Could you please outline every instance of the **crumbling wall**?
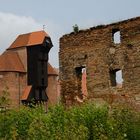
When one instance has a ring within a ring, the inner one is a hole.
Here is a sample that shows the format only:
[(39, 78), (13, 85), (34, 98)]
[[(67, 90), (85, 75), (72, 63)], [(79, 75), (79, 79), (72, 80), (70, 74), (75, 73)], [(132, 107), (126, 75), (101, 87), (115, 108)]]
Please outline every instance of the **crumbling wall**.
[[(72, 33), (63, 36), (60, 40), (60, 50), (59, 54), (60, 68), (60, 76), (62, 87), (61, 95), (63, 95), (63, 99), (66, 103), (70, 104), (75, 101), (75, 97), (80, 95), (78, 87), (78, 81), (77, 79), (76, 68), (81, 67), (85, 67), (87, 74), (87, 82), (88, 98), (99, 98), (105, 95), (110, 94), (114, 94), (127, 95), (135, 100), (139, 100), (140, 96), (140, 17), (135, 18), (112, 24), (108, 25), (103, 25), (95, 27), (85, 30), (81, 30), (77, 33), (72, 32)], [(116, 83), (116, 75), (115, 75), (118, 70), (122, 71), (123, 82), (121, 86), (117, 86), (120, 84), (112, 84), (114, 79)], [(114, 39), (115, 32), (120, 32), (120, 42), (116, 43)], [(67, 84), (71, 82), (73, 84)]]

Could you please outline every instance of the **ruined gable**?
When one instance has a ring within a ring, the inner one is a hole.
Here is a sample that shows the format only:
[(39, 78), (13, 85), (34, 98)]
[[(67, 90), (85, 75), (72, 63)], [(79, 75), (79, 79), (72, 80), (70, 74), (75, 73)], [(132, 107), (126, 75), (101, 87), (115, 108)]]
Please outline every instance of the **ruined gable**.
[[(63, 36), (60, 40), (60, 50), (59, 54), (60, 66), (60, 78), (62, 82), (62, 90), (61, 92), (64, 102), (70, 104), (75, 101), (76, 97), (83, 99), (82, 86), (82, 69), (85, 68), (86, 70), (86, 78), (88, 97), (89, 98), (103, 97), (105, 95), (115, 94), (124, 95), (128, 95), (137, 101), (139, 96), (140, 90), (140, 17), (135, 18), (116, 23), (94, 27), (86, 30), (81, 30), (77, 33), (73, 33)], [(117, 77), (117, 73), (121, 73), (118, 78), (123, 77), (123, 82), (118, 84)]]

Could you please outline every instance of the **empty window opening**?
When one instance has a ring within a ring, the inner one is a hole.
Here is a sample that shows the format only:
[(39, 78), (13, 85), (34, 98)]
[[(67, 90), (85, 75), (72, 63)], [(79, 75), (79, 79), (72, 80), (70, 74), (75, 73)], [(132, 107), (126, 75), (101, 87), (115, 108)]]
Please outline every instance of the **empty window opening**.
[(86, 67), (84, 66), (80, 66), (82, 67), (77, 67), (75, 68), (77, 80), (77, 86), (78, 92), (80, 96), (81, 99), (83, 99), (87, 96), (87, 92), (86, 79)]
[(121, 37), (120, 30), (116, 29), (115, 29), (112, 31), (113, 35), (113, 40), (114, 44), (118, 44), (121, 43)]
[(122, 72), (122, 70), (118, 70), (116, 73), (116, 81), (117, 85), (120, 84), (118, 85), (122, 85), (123, 81)]
[(82, 79), (82, 73), (86, 71), (86, 67), (84, 66), (80, 66), (82, 67), (76, 67), (75, 70), (77, 79), (80, 80)]
[(114, 86), (122, 87), (123, 80), (122, 75), (122, 70), (118, 69), (114, 69), (116, 70), (110, 70), (110, 74), (111, 86), (116, 87)]
[(80, 66), (82, 67), (76, 67), (75, 70), (77, 79), (81, 79), (82, 73), (82, 69), (86, 67)]

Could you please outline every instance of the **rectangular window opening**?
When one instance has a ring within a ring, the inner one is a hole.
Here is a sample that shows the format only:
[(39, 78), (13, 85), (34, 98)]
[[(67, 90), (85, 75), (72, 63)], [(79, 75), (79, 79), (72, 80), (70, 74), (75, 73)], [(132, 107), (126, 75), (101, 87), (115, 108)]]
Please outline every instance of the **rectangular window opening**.
[(81, 80), (82, 78), (82, 74), (84, 70), (86, 70), (85, 66), (80, 66), (82, 67), (76, 67), (75, 70), (77, 79)]
[(119, 29), (113, 29), (112, 32), (112, 39), (114, 44), (118, 44), (121, 43), (121, 34)]
[(85, 99), (83, 98), (87, 97), (87, 93), (86, 78), (86, 67), (84, 66), (80, 66), (82, 67), (76, 67), (75, 69), (77, 80), (77, 86), (78, 92), (80, 96), (81, 99)]
[(111, 70), (109, 71), (110, 77), (111, 86), (114, 87), (122, 87), (123, 82), (122, 71), (121, 69), (114, 69), (116, 70)]

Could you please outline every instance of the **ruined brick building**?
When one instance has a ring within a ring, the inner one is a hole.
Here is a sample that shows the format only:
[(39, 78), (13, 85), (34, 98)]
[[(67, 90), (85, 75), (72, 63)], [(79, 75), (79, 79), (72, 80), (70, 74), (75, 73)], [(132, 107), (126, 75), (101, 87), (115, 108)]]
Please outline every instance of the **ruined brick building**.
[[(8, 87), (8, 92), (10, 93), (11, 105), (12, 106), (18, 106), (22, 103), (29, 103), (33, 100), (36, 102), (44, 101), (48, 101), (52, 103), (56, 103), (57, 101), (57, 90), (58, 74), (55, 70), (48, 62), (48, 55), (50, 50), (53, 45), (52, 44), (51, 39), (47, 33), (43, 31), (36, 31), (38, 32), (34, 32), (26, 34), (19, 35), (16, 39), (11, 45), (0, 57), (0, 96), (1, 96), (5, 87)], [(55, 97), (52, 97), (52, 93), (53, 95)]]
[[(80, 30), (77, 32), (73, 32), (69, 34), (63, 36), (60, 40), (60, 50), (59, 54), (60, 64), (60, 77), (62, 85), (61, 93), (63, 100), (66, 104), (71, 104), (78, 99), (78, 100), (82, 100), (86, 97), (87, 98), (99, 98), (106, 97), (110, 95), (118, 95), (118, 97), (129, 97), (138, 102), (140, 101), (140, 17), (138, 17), (107, 25), (102, 25), (90, 28), (86, 30)], [(86, 81), (84, 85), (82, 79), (83, 73), (83, 69), (87, 70), (86, 71)], [(120, 83), (117, 80), (117, 74), (118, 72), (122, 73), (118, 76), (123, 79)], [(87, 87), (87, 95), (82, 90), (83, 86)]]

